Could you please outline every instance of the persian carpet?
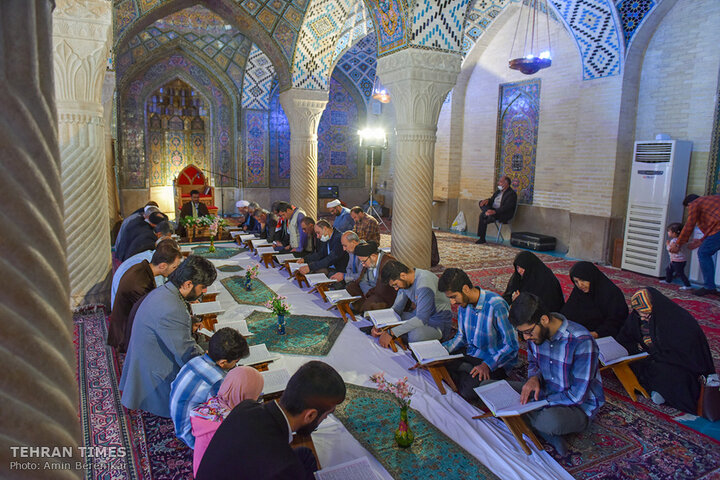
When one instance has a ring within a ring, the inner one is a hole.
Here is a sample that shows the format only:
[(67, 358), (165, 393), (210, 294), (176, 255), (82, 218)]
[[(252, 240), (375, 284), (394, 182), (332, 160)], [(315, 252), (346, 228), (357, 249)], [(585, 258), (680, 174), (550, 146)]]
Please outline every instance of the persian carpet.
[(220, 271), (226, 273), (230, 273), (239, 272), (244, 270), (244, 268), (238, 265), (222, 265), (224, 266), (215, 267)]
[(262, 306), (274, 297), (275, 292), (271, 289), (263, 282), (256, 278), (252, 280), (252, 289), (249, 291), (245, 289), (245, 280), (244, 276), (233, 276), (220, 280), (223, 285), (233, 297), (237, 303)]
[(400, 414), (400, 407), (391, 394), (370, 388), (347, 384), (346, 400), (336, 408), (334, 414), (350, 432), (387, 470), (396, 480), (415, 479), (429, 480), (440, 479), (497, 479), (492, 472), (413, 409), (408, 410), (408, 423), (415, 436), (414, 443), (408, 449), (402, 449), (395, 444), (394, 433), (398, 425)]
[(232, 257), (248, 250), (245, 248), (223, 247), (216, 247), (216, 251), (211, 253), (208, 246), (199, 246), (197, 247), (193, 247), (192, 250), (193, 254), (202, 256), (209, 259), (227, 259)]
[(340, 318), (334, 317), (324, 317), (304, 315), (292, 315), (286, 316), (286, 335), (280, 335), (276, 333), (277, 315), (267, 312), (255, 311), (245, 318), (249, 329), (253, 334), (246, 339), (252, 345), (265, 343), (268, 350), (281, 353), (317, 356), (324, 356), (328, 354), (345, 325), (344, 321)]

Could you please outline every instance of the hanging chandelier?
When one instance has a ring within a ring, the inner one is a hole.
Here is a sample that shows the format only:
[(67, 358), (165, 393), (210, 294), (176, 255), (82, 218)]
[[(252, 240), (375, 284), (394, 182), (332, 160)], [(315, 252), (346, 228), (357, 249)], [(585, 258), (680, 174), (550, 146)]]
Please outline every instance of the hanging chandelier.
[[(509, 68), (517, 70), (526, 75), (532, 75), (542, 69), (550, 67), (552, 63), (551, 54), (549, 19), (549, 8), (547, 0), (522, 0), (514, 37), (510, 53)], [(540, 33), (543, 28), (541, 16), (545, 16), (545, 27), (546, 35)], [(524, 18), (525, 29), (524, 33), (520, 31), (520, 26)], [(522, 42), (522, 49), (519, 48)]]
[(378, 75), (376, 74), (375, 78), (371, 97), (376, 100), (380, 102), (385, 104), (390, 102), (390, 95), (386, 88), (381, 83)]

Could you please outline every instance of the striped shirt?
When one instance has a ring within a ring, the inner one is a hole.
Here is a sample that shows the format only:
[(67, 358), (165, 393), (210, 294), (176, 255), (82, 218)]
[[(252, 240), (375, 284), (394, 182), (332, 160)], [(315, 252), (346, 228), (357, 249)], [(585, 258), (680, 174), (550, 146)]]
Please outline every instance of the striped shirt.
[(467, 355), (482, 359), (492, 371), (500, 367), (512, 368), (517, 362), (519, 346), (517, 336), (508, 319), (508, 306), (505, 300), (498, 294), (478, 288), (480, 296), (476, 305), (469, 304), (458, 309), (458, 331), (455, 337), (444, 344), (448, 351), (452, 353), (465, 346)]
[(170, 401), (170, 414), (175, 427), (175, 435), (186, 443), (190, 448), (194, 448), (195, 439), (192, 433), (190, 414), (193, 409), (206, 401), (211, 397), (217, 394), (226, 372), (211, 359), (207, 353), (191, 359), (181, 368), (171, 386)]
[(538, 345), (531, 341), (528, 342), (528, 378), (539, 376), (542, 387), (540, 399), (546, 399), (550, 405), (578, 406), (591, 418), (605, 402), (598, 366), (598, 346), (586, 328), (567, 319), (558, 312), (551, 315), (562, 320), (562, 324), (553, 337)]

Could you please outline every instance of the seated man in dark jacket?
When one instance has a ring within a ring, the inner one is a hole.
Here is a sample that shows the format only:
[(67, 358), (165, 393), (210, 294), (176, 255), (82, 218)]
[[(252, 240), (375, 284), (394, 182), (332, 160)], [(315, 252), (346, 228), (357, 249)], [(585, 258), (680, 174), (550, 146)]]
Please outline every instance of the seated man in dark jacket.
[(165, 234), (157, 235), (155, 229), (160, 223), (168, 221), (168, 217), (163, 213), (159, 212), (153, 212), (143, 222), (129, 228), (126, 234), (128, 241), (123, 251), (117, 251), (116, 256), (120, 261), (124, 261), (135, 254), (153, 247), (160, 236), (168, 236)]
[(280, 240), (282, 231), (277, 229), (278, 220), (276, 216), (264, 209), (259, 208), (254, 211), (254, 217), (257, 227), (257, 231), (259, 234), (259, 238), (266, 239), (270, 244), (277, 240)]
[(312, 452), (308, 447), (291, 448), (290, 444), (293, 438), (292, 431), (302, 436), (309, 435), (345, 399), (346, 389), (343, 379), (331, 366), (319, 361), (310, 361), (302, 366), (290, 379), (280, 400), (260, 404), (253, 400), (246, 400), (238, 404), (223, 421), (212, 438), (203, 456), (195, 478), (199, 480), (231, 480), (285, 479), (312, 480), (318, 467)]
[(298, 270), (301, 274), (314, 273), (324, 273), (332, 275), (337, 272), (345, 272), (349, 258), (348, 253), (344, 250), (341, 241), (342, 234), (335, 229), (325, 220), (319, 220), (315, 226), (315, 232), (319, 243), (315, 252), (308, 255), (297, 261), (300, 263), (307, 263)]
[(506, 223), (513, 217), (517, 203), (517, 194), (511, 187), (511, 179), (507, 176), (502, 176), (498, 183), (498, 188), (489, 199), (481, 200), (479, 204), (481, 211), (479, 218), (477, 234), (479, 238), (475, 243), (482, 244), (486, 243), (485, 237), (488, 224), (498, 221)]

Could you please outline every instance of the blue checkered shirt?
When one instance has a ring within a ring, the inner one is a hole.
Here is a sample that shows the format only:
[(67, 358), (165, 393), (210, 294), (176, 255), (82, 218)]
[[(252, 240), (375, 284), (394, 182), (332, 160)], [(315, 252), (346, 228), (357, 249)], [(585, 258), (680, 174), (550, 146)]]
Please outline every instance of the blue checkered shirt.
[(567, 319), (558, 313), (551, 314), (563, 322), (558, 331), (549, 339), (540, 345), (528, 341), (528, 378), (535, 376), (540, 377), (542, 388), (540, 399), (545, 399), (552, 405), (578, 406), (591, 418), (605, 402), (598, 364), (598, 348), (596, 342), (586, 328)]
[(464, 347), (466, 348), (466, 354), (483, 360), (488, 366), (492, 372), (500, 367), (512, 368), (517, 362), (519, 345), (515, 331), (510, 324), (508, 318), (508, 306), (506, 302), (500, 295), (480, 288), (480, 296), (476, 305), (469, 304), (458, 309), (458, 331), (455, 337), (448, 341), (444, 345), (450, 353)]
[(194, 438), (191, 427), (190, 412), (200, 404), (205, 402), (211, 397), (216, 395), (225, 376), (226, 372), (215, 363), (208, 355), (204, 354), (191, 359), (181, 368), (171, 386), (170, 401), (170, 414), (175, 427), (175, 435), (186, 443), (190, 448), (194, 448)]

